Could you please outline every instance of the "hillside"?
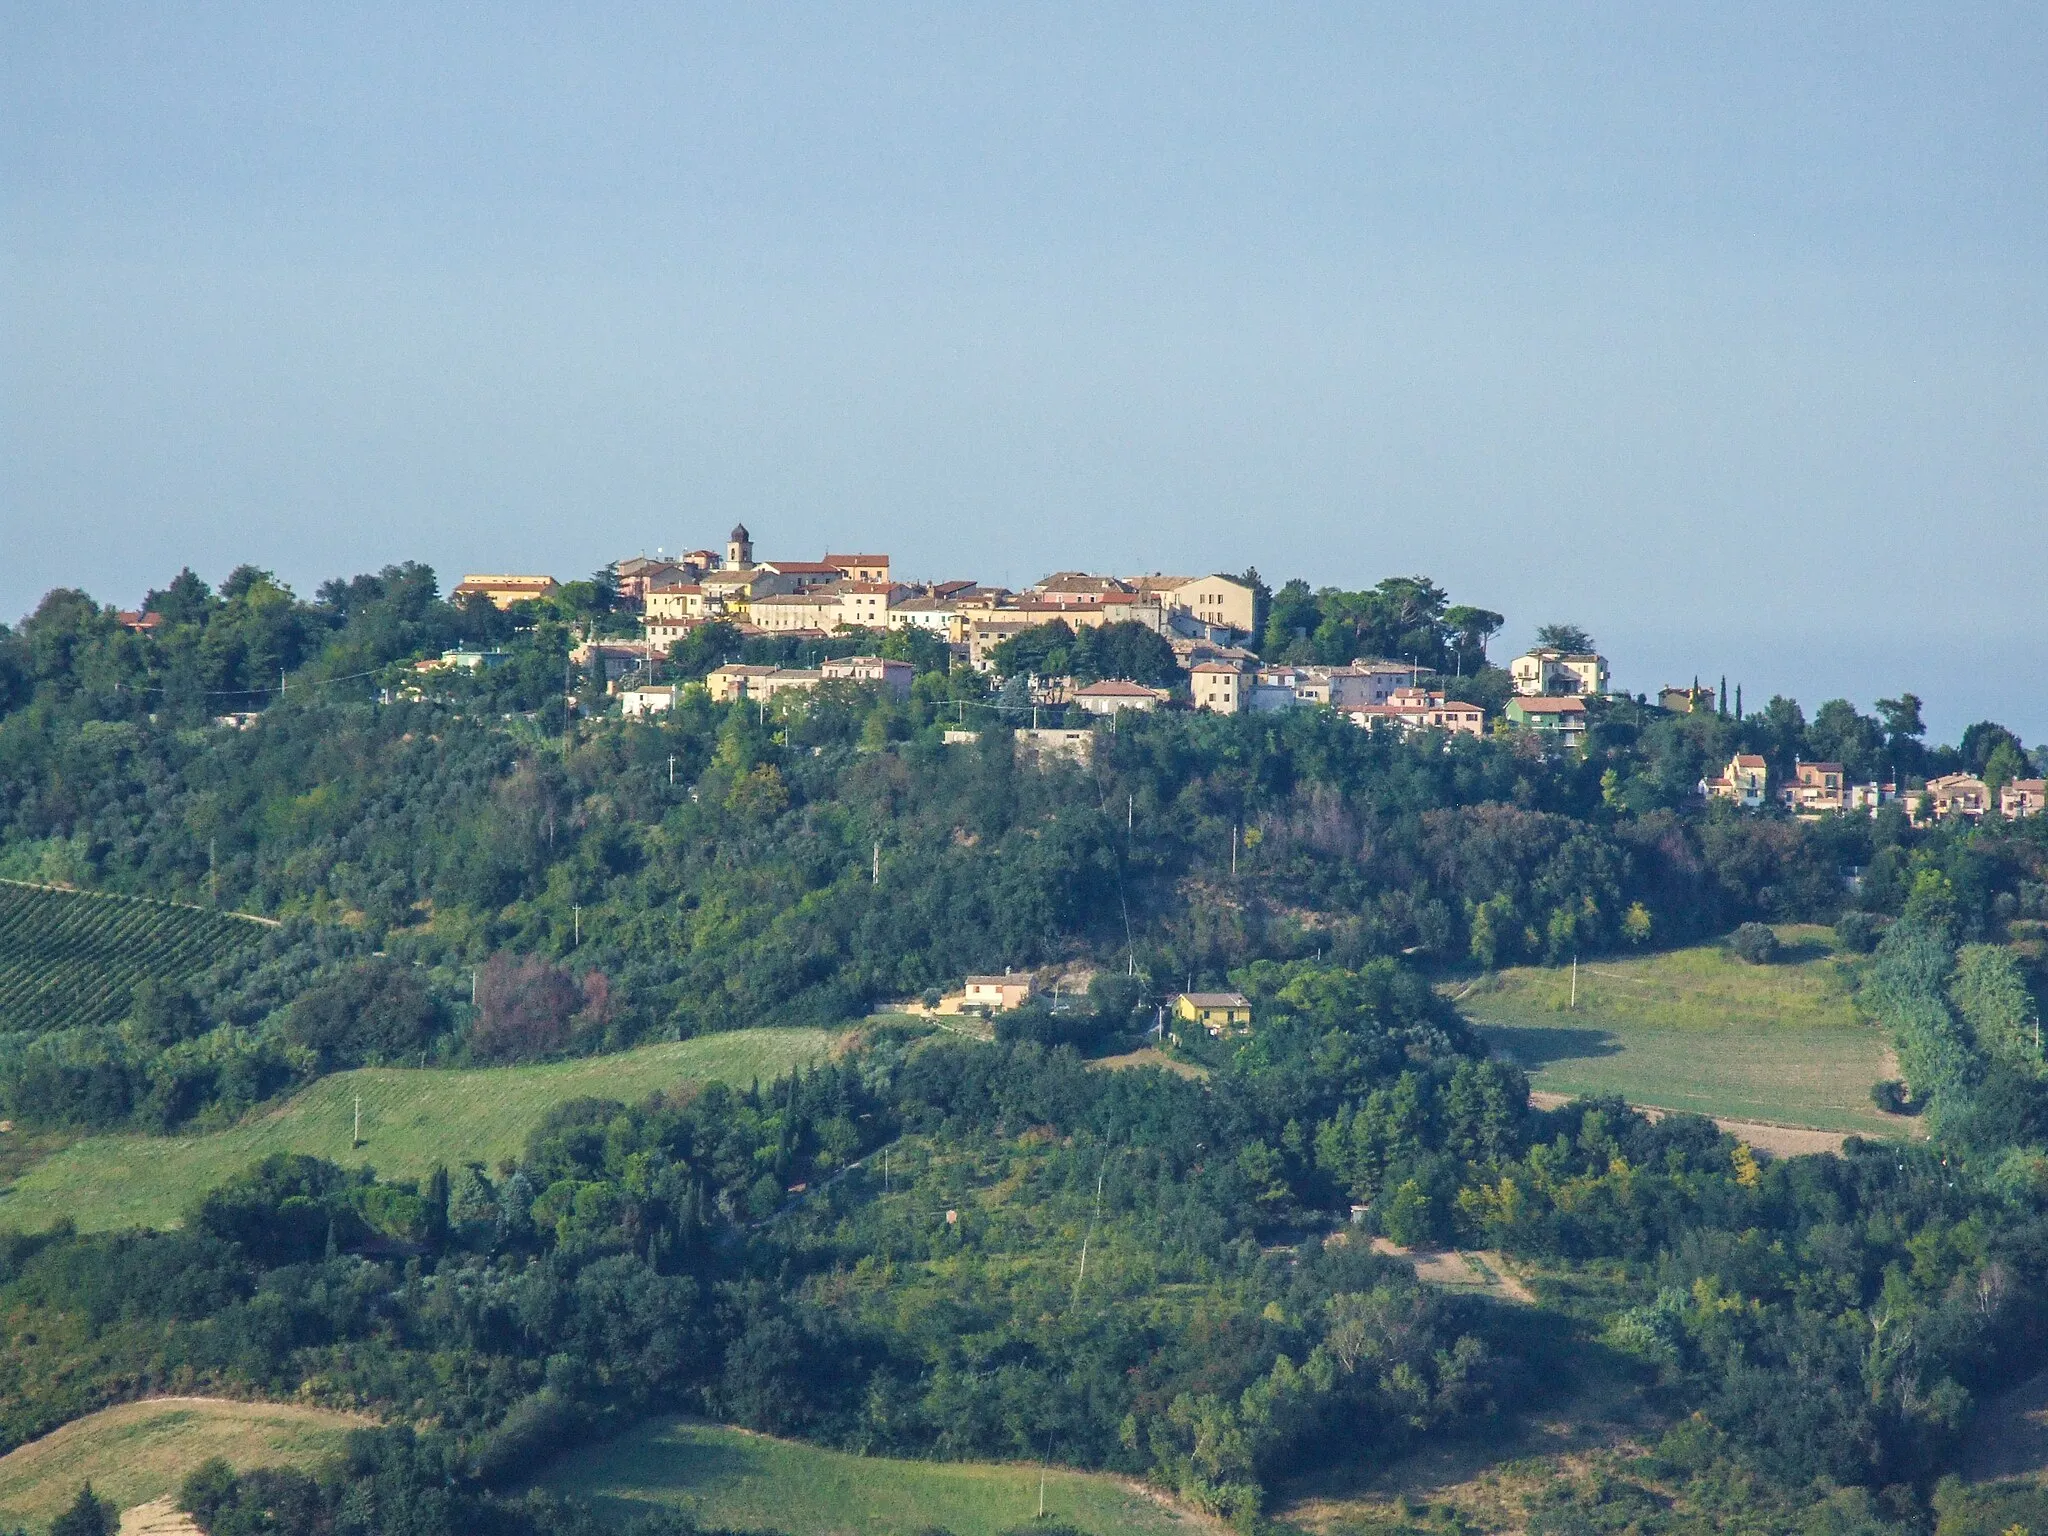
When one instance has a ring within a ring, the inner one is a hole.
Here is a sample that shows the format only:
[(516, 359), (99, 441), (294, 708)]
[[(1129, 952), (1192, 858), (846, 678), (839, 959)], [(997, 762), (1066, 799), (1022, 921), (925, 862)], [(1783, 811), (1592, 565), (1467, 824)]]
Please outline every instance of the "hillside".
[(238, 1468), (281, 1463), (308, 1466), (338, 1448), (349, 1430), (372, 1422), (367, 1419), (297, 1404), (175, 1396), (125, 1403), (82, 1418), (0, 1457), (0, 1523), (23, 1522), (39, 1528), (71, 1502), (83, 1481), (124, 1509), (171, 1494), (190, 1471), (212, 1457), (222, 1457)]
[(1038, 1512), (1042, 1477), (1045, 1514), (1101, 1536), (1179, 1531), (1194, 1534), (1221, 1527), (1114, 1478), (1014, 1463), (913, 1461), (856, 1456), (718, 1425), (673, 1419), (645, 1422), (614, 1441), (573, 1452), (552, 1468), (540, 1485), (551, 1491), (589, 1499), (605, 1514), (622, 1517), (661, 1506), (683, 1510), (698, 1521), (747, 1528), (771, 1526), (792, 1536), (885, 1536), (937, 1526), (960, 1536), (987, 1536), (1030, 1523)]
[(191, 978), (232, 952), (256, 944), (264, 928), (256, 919), (138, 897), (62, 890), (0, 880), (0, 1033), (51, 1031), (116, 1023), (125, 1015), (134, 986), (145, 977), (177, 982)]
[[(471, 1159), (489, 1164), (518, 1153), (530, 1131), (554, 1105), (576, 1098), (605, 1097), (631, 1102), (676, 1084), (695, 1081), (764, 1082), (829, 1053), (833, 1037), (818, 1029), (761, 1029), (716, 1034), (609, 1055), (531, 1066), (462, 1070), (374, 1068), (331, 1074), (283, 1103), (225, 1131), (194, 1137), (100, 1136), (78, 1142), (36, 1165), (0, 1196), (0, 1229), (39, 1231), (68, 1215), (82, 1231), (174, 1226), (191, 1200), (255, 1160), (277, 1152), (306, 1153), (348, 1165), (369, 1165), (388, 1177), (421, 1177), (437, 1162), (453, 1167)], [(362, 1143), (352, 1146), (357, 1100), (361, 1103)]]
[(1605, 959), (1579, 966), (1575, 1005), (1570, 968), (1512, 967), (1453, 994), (1496, 1052), (1523, 1065), (1537, 1091), (1566, 1095), (1618, 1093), (1632, 1102), (1720, 1117), (1867, 1134), (1897, 1134), (1911, 1123), (1875, 1109), (1868, 1090), (1886, 1071), (1886, 1039), (1856, 1015), (1844, 966), (1825, 928), (1789, 925), (1779, 928), (1785, 958), (1770, 966), (1749, 966), (1716, 946), (1695, 946), (1642, 957)]

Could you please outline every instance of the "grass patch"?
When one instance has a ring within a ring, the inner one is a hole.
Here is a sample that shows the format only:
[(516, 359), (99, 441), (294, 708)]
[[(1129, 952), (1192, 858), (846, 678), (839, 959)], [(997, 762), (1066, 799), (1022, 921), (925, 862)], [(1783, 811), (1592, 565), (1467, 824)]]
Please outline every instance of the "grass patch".
[[(530, 1131), (555, 1104), (581, 1097), (607, 1097), (629, 1102), (688, 1081), (765, 1082), (828, 1053), (833, 1037), (822, 1030), (790, 1028), (726, 1032), (604, 1056), (530, 1066), (468, 1070), (369, 1068), (329, 1075), (283, 1103), (224, 1131), (196, 1137), (99, 1136), (78, 1141), (31, 1167), (12, 1187), (0, 1193), (0, 1228), (35, 1232), (69, 1216), (81, 1230), (175, 1226), (195, 1198), (258, 1159), (277, 1152), (305, 1153), (395, 1177), (423, 1177), (437, 1162), (453, 1167), (471, 1159), (491, 1163), (517, 1153)], [(363, 1146), (352, 1145), (356, 1097), (361, 1096)]]
[(372, 1421), (303, 1405), (171, 1397), (123, 1404), (81, 1418), (0, 1458), (0, 1523), (24, 1522), (38, 1529), (68, 1506), (85, 1480), (124, 1509), (174, 1493), (186, 1475), (211, 1457), (221, 1456), (240, 1469), (283, 1462), (308, 1468), (339, 1448), (348, 1431)]
[[(591, 1499), (607, 1514), (622, 1517), (662, 1506), (683, 1510), (703, 1523), (780, 1530), (792, 1536), (896, 1536), (936, 1524), (959, 1536), (986, 1536), (1031, 1523), (1038, 1509), (1041, 1468), (1011, 1463), (951, 1463), (863, 1457), (689, 1420), (667, 1419), (645, 1422), (613, 1442), (572, 1452), (552, 1467), (541, 1484), (555, 1493)], [(1096, 1535), (1205, 1531), (1208, 1524), (1110, 1478), (1053, 1468), (1044, 1475), (1046, 1513)]]
[(1885, 1072), (1885, 1038), (1858, 1018), (1851, 1003), (1850, 975), (1825, 928), (1789, 925), (1778, 929), (1785, 958), (1769, 966), (1749, 966), (1714, 945), (1580, 965), (1576, 1008), (1572, 1006), (1570, 970), (1526, 967), (1504, 971), (1477, 984), (1458, 1001), (1495, 1051), (1523, 1065), (1536, 1089), (1567, 1094), (1619, 1094), (1634, 1102), (1734, 1119), (1757, 1120), (1833, 1131), (1896, 1134), (1905, 1123), (1874, 1108), (1868, 1090)]

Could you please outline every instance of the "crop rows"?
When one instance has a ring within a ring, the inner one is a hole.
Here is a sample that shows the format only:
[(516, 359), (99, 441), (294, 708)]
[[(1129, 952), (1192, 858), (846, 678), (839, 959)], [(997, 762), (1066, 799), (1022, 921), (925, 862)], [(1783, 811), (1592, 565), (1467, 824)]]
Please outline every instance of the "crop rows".
[(249, 919), (135, 897), (61, 891), (0, 882), (0, 1033), (49, 1031), (113, 1023), (126, 1015), (135, 985), (147, 977), (179, 982), (201, 973), (219, 960), (258, 941), (262, 928)]

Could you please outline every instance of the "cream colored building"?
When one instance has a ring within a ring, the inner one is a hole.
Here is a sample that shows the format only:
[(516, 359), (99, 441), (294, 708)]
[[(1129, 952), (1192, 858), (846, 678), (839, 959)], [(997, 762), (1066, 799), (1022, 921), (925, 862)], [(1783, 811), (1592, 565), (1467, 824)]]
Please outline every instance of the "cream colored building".
[(891, 580), (891, 562), (888, 554), (827, 554), (822, 563), (836, 569), (849, 581), (888, 584)]
[(553, 597), (560, 589), (560, 585), (552, 576), (507, 574), (467, 574), (450, 593), (450, 602), (457, 602), (469, 596), (482, 595), (502, 611), (518, 602), (544, 600)]
[(1405, 733), (1418, 730), (1436, 730), (1479, 737), (1485, 734), (1485, 713), (1479, 706), (1447, 698), (1444, 693), (1413, 687), (1394, 690), (1386, 703), (1353, 708), (1346, 713), (1353, 722), (1365, 729), (1382, 722), (1396, 726)]
[(908, 698), (914, 679), (914, 669), (909, 662), (875, 656), (854, 656), (823, 661), (819, 671), (825, 681), (847, 681), (878, 686), (899, 699)]
[(888, 627), (888, 617), (892, 600), (910, 595), (909, 589), (883, 581), (843, 581), (835, 590), (839, 614), (838, 623), (854, 627), (884, 629)]
[(1153, 688), (1123, 679), (1108, 679), (1072, 691), (1071, 701), (1087, 713), (1108, 716), (1124, 710), (1154, 711), (1167, 702), (1171, 695), (1166, 690)]
[(1017, 1007), (1030, 1000), (1036, 990), (1035, 979), (1028, 973), (966, 977), (963, 1007), (1002, 1011)]
[(762, 595), (753, 598), (748, 607), (749, 620), (765, 633), (786, 633), (797, 631), (830, 632), (842, 622), (839, 598), (834, 590), (827, 588), (799, 593)]
[(703, 619), (709, 615), (709, 600), (701, 583), (691, 583), (650, 590), (644, 599), (643, 614), (649, 620)]
[(629, 718), (638, 718), (672, 709), (679, 691), (675, 684), (663, 684), (624, 689), (619, 694), (622, 715)]
[(1242, 712), (1245, 707), (1246, 675), (1239, 667), (1222, 662), (1206, 662), (1195, 665), (1190, 671), (1192, 705), (1196, 710), (1230, 714)]
[(1555, 649), (1539, 648), (1516, 658), (1509, 665), (1516, 693), (1526, 696), (1589, 696), (1606, 694), (1611, 686), (1609, 669), (1605, 657), (1589, 653), (1566, 653)]

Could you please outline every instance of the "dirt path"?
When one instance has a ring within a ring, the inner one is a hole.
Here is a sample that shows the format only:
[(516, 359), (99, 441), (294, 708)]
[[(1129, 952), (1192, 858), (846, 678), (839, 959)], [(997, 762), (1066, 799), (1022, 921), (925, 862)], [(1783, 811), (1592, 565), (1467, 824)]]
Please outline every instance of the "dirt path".
[[(1711, 1117), (1716, 1126), (1746, 1145), (1781, 1156), (1792, 1156), (1819, 1153), (1839, 1155), (1848, 1133), (1760, 1122)], [(1528, 1098), (1532, 1107), (1547, 1110), (1557, 1108), (1570, 1101), (1573, 1096), (1553, 1092), (1532, 1090)], [(1632, 1104), (1653, 1122), (1672, 1112), (1660, 1106)]]
[(175, 1501), (167, 1496), (127, 1509), (121, 1513), (118, 1536), (205, 1536), (190, 1515), (177, 1508)]
[(1526, 1305), (1537, 1305), (1537, 1298), (1517, 1276), (1501, 1252), (1490, 1250), (1430, 1250), (1402, 1248), (1383, 1236), (1371, 1239), (1373, 1252), (1409, 1261), (1419, 1281), (1444, 1288), (1483, 1291)]

